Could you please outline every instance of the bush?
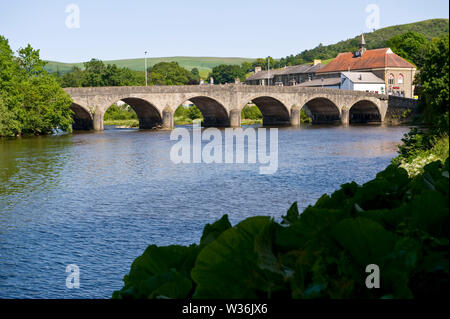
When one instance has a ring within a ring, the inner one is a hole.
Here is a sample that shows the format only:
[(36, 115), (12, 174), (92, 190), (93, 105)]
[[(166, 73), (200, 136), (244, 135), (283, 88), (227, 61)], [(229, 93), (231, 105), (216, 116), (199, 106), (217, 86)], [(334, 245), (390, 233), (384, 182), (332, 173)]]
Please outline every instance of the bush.
[(203, 116), (200, 110), (194, 105), (191, 105), (187, 110), (187, 117), (192, 120), (199, 119), (203, 119)]
[(125, 105), (119, 107), (116, 105), (112, 105), (106, 112), (104, 117), (105, 121), (116, 120), (123, 120), (138, 119), (137, 115), (131, 106)]
[(258, 120), (263, 118), (262, 114), (259, 109), (256, 105), (248, 105), (244, 107), (241, 113), (242, 120), (243, 119), (254, 120)]
[(312, 118), (307, 115), (307, 114), (303, 107), (300, 112), (300, 119), (301, 123), (312, 123)]

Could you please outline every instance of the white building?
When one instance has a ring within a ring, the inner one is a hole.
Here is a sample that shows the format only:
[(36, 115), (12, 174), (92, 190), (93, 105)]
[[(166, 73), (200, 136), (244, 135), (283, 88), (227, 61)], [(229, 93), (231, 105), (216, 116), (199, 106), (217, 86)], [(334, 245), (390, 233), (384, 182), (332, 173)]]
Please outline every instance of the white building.
[(386, 90), (385, 85), (385, 81), (377, 76), (371, 72), (341, 72), (341, 82), (340, 89), (345, 90), (349, 90), (371, 92), (381, 94), (385, 94)]

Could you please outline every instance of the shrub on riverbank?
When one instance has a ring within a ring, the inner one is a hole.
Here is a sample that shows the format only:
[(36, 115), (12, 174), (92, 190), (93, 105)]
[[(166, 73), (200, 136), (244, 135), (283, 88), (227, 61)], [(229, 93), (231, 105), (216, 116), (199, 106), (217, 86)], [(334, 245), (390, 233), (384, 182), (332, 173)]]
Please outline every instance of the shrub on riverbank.
[(430, 147), (416, 150), (412, 156), (406, 157), (400, 156), (392, 161), (401, 165), (399, 166), (407, 170), (410, 176), (415, 176), (423, 172), (423, 168), (428, 164), (435, 161), (441, 160), (442, 164), (449, 155), (449, 138), (446, 134), (443, 137), (437, 138), (430, 142)]

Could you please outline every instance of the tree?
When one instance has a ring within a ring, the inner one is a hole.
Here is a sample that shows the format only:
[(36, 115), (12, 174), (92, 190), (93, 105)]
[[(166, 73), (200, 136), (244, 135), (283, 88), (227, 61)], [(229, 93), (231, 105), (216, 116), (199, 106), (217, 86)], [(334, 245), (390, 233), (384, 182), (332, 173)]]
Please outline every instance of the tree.
[(191, 71), (191, 77), (188, 83), (190, 85), (198, 85), (200, 82), (200, 74), (198, 68), (193, 68)]
[(82, 86), (83, 76), (83, 71), (79, 68), (75, 66), (75, 67), (72, 68), (71, 72), (63, 74), (64, 75), (58, 76), (57, 75), (57, 79), (59, 83), (62, 87), (80, 87)]
[(191, 71), (192, 75), (195, 76), (199, 76), (199, 72), (198, 68), (193, 68)]
[(73, 121), (72, 116), (72, 112), (69, 107), (72, 103), (70, 96), (64, 91), (60, 87), (56, 80), (52, 76), (46, 75), (39, 78), (34, 77), (22, 82), (20, 88), (23, 94), (20, 112), (16, 115), (21, 125), (21, 133), (38, 135), (45, 134), (51, 134), (56, 128), (64, 131), (71, 131), (71, 125)]
[(187, 70), (183, 68), (176, 62), (162, 62), (157, 64), (152, 67), (148, 68), (150, 83), (156, 85), (187, 85), (193, 78), (192, 73)]
[(246, 73), (244, 71), (239, 65), (226, 65), (222, 64), (213, 68), (212, 71), (209, 76), (210, 77), (214, 78), (214, 82), (218, 84), (233, 83), (234, 83), (236, 78), (239, 78), (242, 82), (243, 80), (244, 82)]
[(72, 102), (69, 96), (59, 85), (55, 77), (48, 74), (42, 67), (46, 64), (39, 58), (39, 50), (35, 50), (29, 45), (24, 49), (18, 50), (18, 58), (14, 57), (7, 39), (0, 35), (0, 136), (14, 136), (24, 134), (50, 134), (56, 129), (71, 131), (72, 115), (70, 108)]
[(421, 69), (417, 79), (418, 83), (422, 87), (421, 104), (425, 112), (425, 121), (430, 125), (441, 131), (448, 132), (449, 128), (449, 71), (449, 35), (442, 37), (433, 39), (427, 49), (422, 69)]
[(395, 53), (409, 61), (419, 67), (419, 68), (423, 66), (424, 61), (427, 48), (429, 42), (424, 35), (413, 31), (410, 31), (403, 34), (394, 37), (387, 41), (387, 46), (391, 48)]
[(261, 67), (264, 71), (267, 67), (267, 65), (265, 59), (259, 58), (255, 60), (252, 64), (253, 69), (257, 67)]
[(202, 117), (202, 114), (200, 110), (194, 105), (191, 105), (187, 110), (187, 117), (192, 120), (199, 119), (203, 118)]
[(102, 76), (103, 72), (105, 71), (105, 67), (104, 63), (100, 60), (95, 59), (91, 59), (91, 61), (84, 63), (85, 71), (84, 69), (82, 84), (83, 87), (91, 87), (104, 86), (104, 82)]
[(253, 70), (253, 66), (252, 63), (244, 61), (241, 65), (241, 67), (243, 71), (245, 74), (249, 73)]
[(29, 43), (26, 48), (22, 48), (18, 50), (19, 60), (19, 65), (21, 69), (25, 72), (27, 76), (39, 76), (45, 72), (44, 67), (47, 63), (40, 59), (40, 50), (34, 50)]
[(20, 130), (20, 124), (16, 119), (15, 114), (9, 110), (7, 106), (4, 102), (2, 98), (0, 96), (0, 136), (15, 136)]

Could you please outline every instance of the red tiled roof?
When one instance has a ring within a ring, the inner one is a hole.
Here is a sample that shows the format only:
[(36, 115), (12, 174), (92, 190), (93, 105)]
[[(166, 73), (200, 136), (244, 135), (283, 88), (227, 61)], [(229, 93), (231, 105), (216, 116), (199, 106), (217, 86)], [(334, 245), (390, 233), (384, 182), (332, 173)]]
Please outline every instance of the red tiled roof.
[(317, 73), (338, 72), (351, 70), (349, 71), (389, 67), (406, 68), (415, 68), (415, 66), (413, 65), (394, 53), (388, 48), (381, 49), (367, 50), (362, 56), (355, 57), (353, 52), (340, 53), (335, 59), (324, 67), (317, 71)]

